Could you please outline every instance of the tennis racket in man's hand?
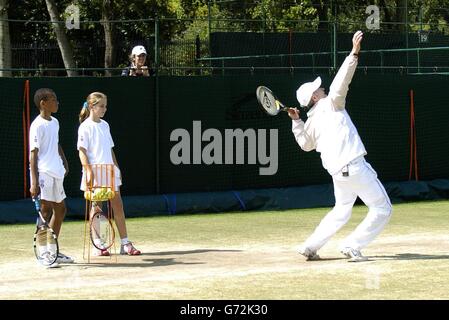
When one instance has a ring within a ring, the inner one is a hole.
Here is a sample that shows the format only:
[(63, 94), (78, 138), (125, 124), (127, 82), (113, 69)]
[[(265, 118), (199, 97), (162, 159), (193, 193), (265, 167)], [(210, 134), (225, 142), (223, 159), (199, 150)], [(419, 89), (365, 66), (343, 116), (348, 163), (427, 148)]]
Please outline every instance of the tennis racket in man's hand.
[(273, 116), (277, 115), (279, 112), (283, 111), (287, 112), (290, 108), (286, 107), (274, 94), (270, 89), (264, 86), (259, 86), (256, 90), (256, 96), (259, 103), (267, 114)]
[(58, 257), (59, 251), (59, 247), (57, 237), (54, 231), (50, 227), (47, 222), (44, 218), (42, 214), (41, 209), (40, 197), (38, 196), (33, 198), (33, 200), (37, 214), (38, 214), (35, 233), (33, 242), (35, 255), (39, 263), (45, 266), (49, 267), (55, 264)]

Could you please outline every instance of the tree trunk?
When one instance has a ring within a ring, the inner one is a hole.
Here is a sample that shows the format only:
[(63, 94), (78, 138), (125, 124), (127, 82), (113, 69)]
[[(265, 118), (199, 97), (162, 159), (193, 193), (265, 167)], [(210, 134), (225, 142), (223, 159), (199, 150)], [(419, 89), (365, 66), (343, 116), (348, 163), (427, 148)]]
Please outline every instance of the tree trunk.
[(408, 16), (407, 18), (408, 12), (406, 12), (406, 8), (407, 0), (398, 0), (396, 4), (396, 19), (398, 23), (398, 30), (401, 32), (405, 33), (408, 29), (405, 23), (408, 18)]
[[(9, 0), (0, 0), (0, 69), (11, 69), (11, 48), (9, 28), (8, 13)], [(12, 76), (11, 71), (4, 71), (0, 70), (0, 77), (8, 77)]]
[(328, 18), (328, 6), (327, 1), (323, 1), (319, 0), (313, 2), (315, 8), (316, 8), (319, 21), (318, 27), (318, 31), (326, 32), (331, 30), (329, 25)]
[(49, 13), (55, 33), (56, 33), (57, 41), (61, 52), (64, 65), (67, 70), (67, 75), (70, 77), (79, 75), (76, 71), (72, 69), (76, 67), (73, 56), (73, 50), (64, 29), (65, 25), (60, 23), (56, 23), (60, 20), (60, 15), (56, 6), (54, 0), (46, 0), (47, 9)]
[(389, 24), (393, 19), (389, 9), (386, 4), (385, 0), (380, 0), (380, 7), (384, 9), (384, 22), (386, 23), (384, 28), (389, 29), (394, 29), (394, 26), (391, 24)]
[[(103, 22), (102, 23), (104, 31), (105, 37), (105, 46), (104, 67), (107, 68), (112, 68), (114, 63), (114, 53), (113, 30), (113, 25), (109, 22), (112, 17), (112, 6), (110, 0), (103, 0), (102, 11), (102, 18)], [(112, 76), (112, 72), (113, 71), (106, 69), (105, 74), (107, 76)]]

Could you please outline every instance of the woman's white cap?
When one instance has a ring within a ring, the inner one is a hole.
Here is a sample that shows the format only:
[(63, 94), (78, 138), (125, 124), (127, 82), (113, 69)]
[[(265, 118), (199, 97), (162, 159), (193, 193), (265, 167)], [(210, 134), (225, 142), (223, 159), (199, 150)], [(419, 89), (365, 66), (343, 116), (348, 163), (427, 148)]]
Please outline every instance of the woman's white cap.
[(321, 79), (322, 78), (318, 77), (312, 82), (308, 82), (301, 85), (296, 92), (296, 96), (299, 103), (302, 107), (307, 107), (310, 102), (311, 99), (313, 94), (316, 90), (320, 88), (321, 84)]
[(143, 54), (147, 54), (146, 50), (144, 46), (138, 45), (140, 46), (135, 46), (132, 50), (132, 55), (139, 55), (143, 53)]

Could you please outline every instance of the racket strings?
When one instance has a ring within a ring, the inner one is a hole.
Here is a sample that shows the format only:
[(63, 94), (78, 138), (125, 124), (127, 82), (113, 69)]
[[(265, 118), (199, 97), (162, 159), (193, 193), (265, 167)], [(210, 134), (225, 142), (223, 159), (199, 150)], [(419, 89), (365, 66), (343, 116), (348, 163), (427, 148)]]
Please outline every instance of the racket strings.
[(264, 93), (263, 103), (269, 108), (273, 107), (272, 106), (270, 99), (267, 95), (268, 94)]
[(281, 110), (283, 106), (277, 99), (271, 91), (271, 90), (266, 87), (263, 86), (259, 86), (256, 91), (256, 95), (259, 102), (262, 107), (266, 113), (273, 116), (278, 114)]
[(115, 235), (111, 222), (106, 215), (102, 212), (96, 212), (92, 218), (91, 223), (91, 239), (93, 244), (96, 248), (102, 250), (110, 248), (113, 244)]

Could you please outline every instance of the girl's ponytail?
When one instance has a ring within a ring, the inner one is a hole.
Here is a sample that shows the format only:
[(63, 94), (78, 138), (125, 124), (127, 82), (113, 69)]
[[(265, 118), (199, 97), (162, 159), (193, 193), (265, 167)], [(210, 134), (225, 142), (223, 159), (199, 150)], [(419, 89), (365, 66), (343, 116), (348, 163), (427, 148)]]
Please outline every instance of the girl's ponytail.
[(79, 116), (79, 122), (82, 123), (85, 119), (89, 117), (90, 113), (90, 109), (89, 108), (94, 106), (100, 102), (108, 98), (107, 97), (106, 95), (100, 92), (94, 92), (90, 94), (89, 94), (84, 103), (80, 113)]
[(79, 115), (79, 122), (82, 123), (85, 119), (89, 117), (90, 113), (88, 105), (88, 101), (84, 102), (84, 103)]

